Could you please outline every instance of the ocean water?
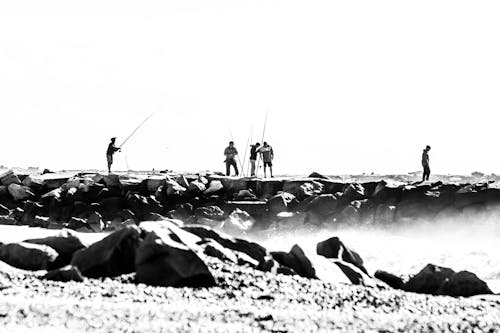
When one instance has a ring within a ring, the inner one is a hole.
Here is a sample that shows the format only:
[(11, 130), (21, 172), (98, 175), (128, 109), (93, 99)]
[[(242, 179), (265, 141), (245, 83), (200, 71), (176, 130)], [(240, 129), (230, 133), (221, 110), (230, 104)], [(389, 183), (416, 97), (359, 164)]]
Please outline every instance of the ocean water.
[(370, 227), (362, 226), (340, 227), (317, 227), (311, 226), (286, 229), (281, 228), (260, 232), (249, 237), (272, 250), (288, 251), (293, 245), (297, 244), (307, 250), (315, 253), (317, 243), (330, 237), (337, 236), (348, 246), (360, 254), (368, 271), (373, 274), (377, 269), (385, 270), (394, 274), (407, 277), (417, 273), (429, 263), (451, 268), (456, 271), (467, 270), (474, 273), (487, 282), (494, 292), (500, 292), (500, 219), (479, 220), (472, 218), (468, 220), (456, 221), (450, 220), (429, 222), (421, 221), (401, 226)]

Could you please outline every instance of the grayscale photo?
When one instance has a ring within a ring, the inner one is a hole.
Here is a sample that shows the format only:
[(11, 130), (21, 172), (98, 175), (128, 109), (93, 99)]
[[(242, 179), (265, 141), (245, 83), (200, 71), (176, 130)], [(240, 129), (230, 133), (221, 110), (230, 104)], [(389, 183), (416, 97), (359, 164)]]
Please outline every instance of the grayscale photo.
[(0, 1), (0, 333), (119, 332), (500, 332), (500, 61), (500, 1), (293, 0), (92, 0)]

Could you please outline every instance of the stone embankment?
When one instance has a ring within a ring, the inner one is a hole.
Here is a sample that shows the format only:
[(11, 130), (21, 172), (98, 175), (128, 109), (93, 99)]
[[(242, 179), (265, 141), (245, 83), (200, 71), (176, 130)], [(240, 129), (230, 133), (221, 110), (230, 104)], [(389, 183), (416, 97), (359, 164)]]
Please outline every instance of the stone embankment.
[[(231, 178), (218, 175), (197, 176), (177, 175), (158, 175), (140, 178), (115, 175), (80, 174), (69, 177), (55, 174), (25, 177), (9, 173), (0, 176), (0, 223), (64, 230), (56, 236), (0, 245), (0, 261), (24, 270), (41, 271), (39, 278), (62, 281), (82, 281), (86, 278), (103, 278), (134, 274), (133, 281), (153, 286), (194, 287), (212, 287), (218, 285), (208, 265), (209, 258), (274, 274), (294, 275), (326, 282), (362, 285), (374, 288), (392, 288), (435, 295), (468, 296), (492, 293), (487, 285), (471, 272), (458, 272), (430, 264), (407, 281), (387, 272), (377, 271), (372, 277), (365, 268), (361, 256), (336, 237), (319, 242), (316, 253), (308, 253), (296, 244), (288, 251), (270, 252), (259, 244), (225, 234), (241, 234), (257, 228), (266, 228), (270, 223), (369, 224), (403, 223), (419, 218), (432, 219), (444, 214), (448, 216), (467, 214), (471, 211), (495, 209), (500, 201), (500, 190), (485, 184), (391, 184), (383, 181), (364, 183), (341, 183), (316, 174), (300, 179), (259, 179)], [(109, 232), (109, 236), (89, 246), (80, 240), (79, 232)]]

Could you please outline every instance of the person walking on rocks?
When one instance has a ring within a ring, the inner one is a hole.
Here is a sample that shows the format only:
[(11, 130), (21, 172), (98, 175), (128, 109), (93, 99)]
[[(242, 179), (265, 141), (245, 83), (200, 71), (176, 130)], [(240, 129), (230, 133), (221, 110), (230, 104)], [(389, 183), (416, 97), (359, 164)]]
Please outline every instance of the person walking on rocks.
[(239, 173), (236, 161), (236, 155), (238, 155), (238, 151), (237, 150), (234, 146), (234, 142), (230, 141), (228, 147), (224, 150), (224, 154), (226, 158), (224, 162), (225, 162), (226, 166), (226, 176), (230, 176), (230, 169), (232, 165), (234, 169), (237, 177), (239, 175)]
[(273, 177), (272, 164), (272, 163), (274, 156), (273, 148), (266, 142), (264, 142), (263, 145), (258, 151), (262, 155), (262, 159), (264, 164), (264, 177), (267, 177), (266, 170), (268, 166), (270, 170), (270, 176)]
[(258, 150), (260, 146), (260, 143), (256, 143), (256, 144), (249, 146), (251, 147), (250, 154), (251, 175), (253, 177), (257, 176), (256, 175), (256, 163), (258, 154)]
[(423, 149), (422, 159), (423, 173), (423, 177), (422, 181), (428, 181), (430, 176), (431, 170), (430, 171), (429, 160), (429, 152), (431, 148), (428, 144), (424, 150)]
[(111, 167), (113, 163), (113, 156), (116, 151), (120, 151), (120, 148), (117, 148), (115, 145), (116, 137), (112, 137), (110, 142), (108, 146), (106, 154), (108, 167), (108, 173), (111, 173)]

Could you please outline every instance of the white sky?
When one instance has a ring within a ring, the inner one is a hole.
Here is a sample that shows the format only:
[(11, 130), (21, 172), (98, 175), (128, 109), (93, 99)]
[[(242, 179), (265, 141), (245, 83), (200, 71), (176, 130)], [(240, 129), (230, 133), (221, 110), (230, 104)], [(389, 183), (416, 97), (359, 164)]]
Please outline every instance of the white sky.
[(499, 122), (500, 94), (500, 1), (442, 1), (235, 1), (16, 1), (0, 0), (0, 139), (1, 145), (0, 164), (8, 166), (37, 166), (54, 169), (106, 168), (105, 150), (111, 136), (117, 136), (119, 144), (149, 113), (157, 112), (115, 158), (117, 169), (126, 169), (125, 154), (132, 169), (223, 170), (223, 150), (230, 139), (229, 125), (242, 158), (252, 124), (254, 128), (254, 140), (260, 140), (267, 105), (270, 109), (266, 137), (275, 150), (275, 174), (321, 172), (329, 174), (371, 172), (404, 173), (420, 169), (420, 156), (424, 145), (431, 144), (431, 170), (438, 173), (500, 172)]

